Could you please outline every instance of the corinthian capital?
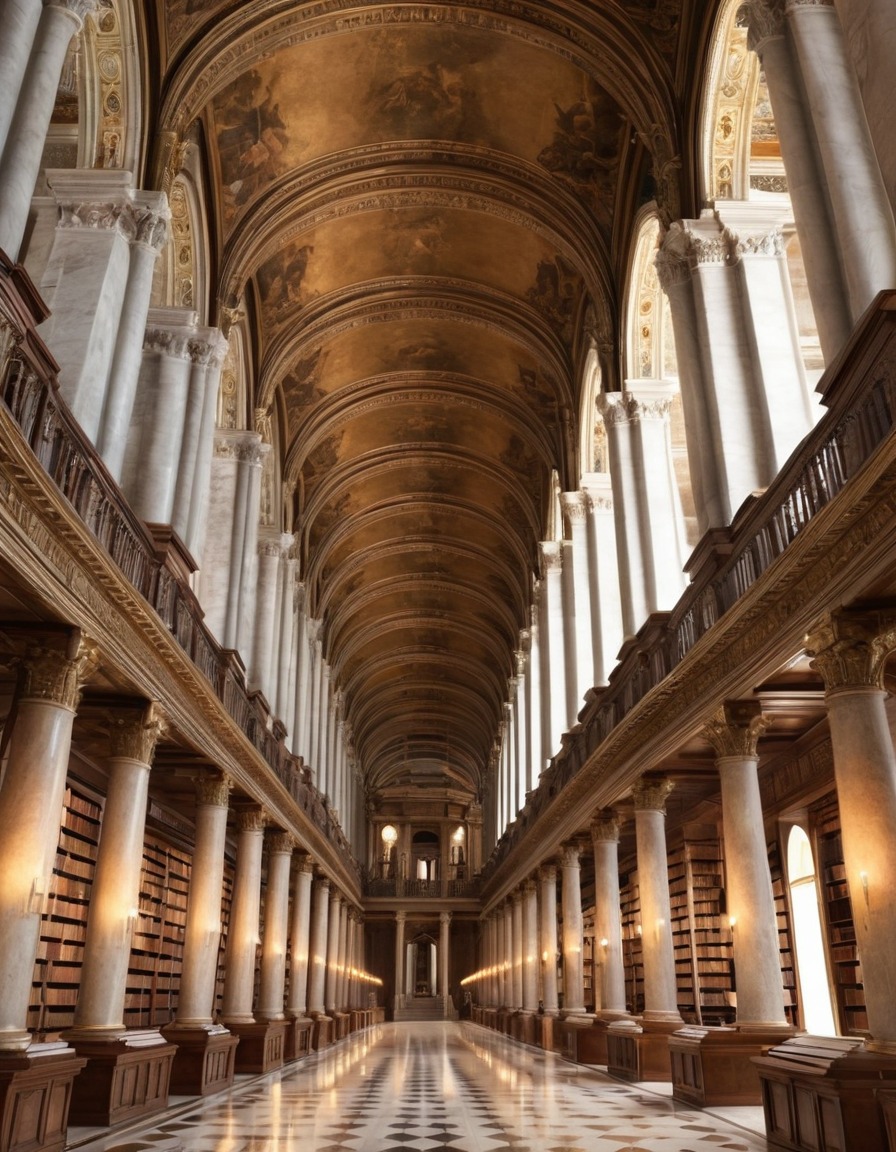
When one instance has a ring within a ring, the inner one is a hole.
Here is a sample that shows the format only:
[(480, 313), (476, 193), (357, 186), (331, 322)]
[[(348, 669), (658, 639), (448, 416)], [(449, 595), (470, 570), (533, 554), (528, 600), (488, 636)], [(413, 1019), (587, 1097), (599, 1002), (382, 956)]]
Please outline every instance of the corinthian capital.
[(605, 810), (598, 813), (591, 823), (590, 829), (593, 842), (618, 842), (620, 833), (621, 818), (615, 810)]
[(562, 571), (562, 547), (558, 541), (546, 541), (539, 544), (545, 573)]
[(635, 785), (632, 790), (635, 811), (658, 811), (665, 814), (665, 802), (674, 787), (674, 783), (666, 778), (655, 779), (641, 778)]
[(785, 16), (783, 0), (747, 0), (741, 10), (748, 26), (748, 47), (761, 56), (763, 47), (766, 41), (783, 36)]
[(826, 614), (807, 635), (804, 642), (807, 652), (813, 657), (812, 666), (822, 676), (827, 694), (859, 688), (884, 690), (883, 674), (887, 656), (896, 649), (896, 613), (871, 612), (865, 613), (838, 612)]
[(587, 495), (581, 491), (561, 493), (560, 500), (562, 509), (570, 525), (587, 523), (588, 503)]
[(224, 773), (204, 773), (195, 779), (196, 801), (198, 805), (213, 807), (227, 808), (229, 804), (229, 795), (233, 785), (232, 780)]
[(730, 758), (756, 759), (758, 740), (769, 724), (769, 719), (763, 716), (760, 702), (748, 700), (727, 701), (719, 711), (705, 727), (704, 733), (714, 749), (718, 759)]
[(167, 724), (163, 715), (157, 704), (151, 704), (145, 708), (116, 710), (110, 713), (110, 749), (112, 757), (129, 759), (148, 765), (152, 763), (156, 746), (159, 741), (167, 730)]
[(44, 5), (54, 7), (70, 13), (78, 19), (79, 23), (83, 23), (87, 16), (95, 12), (99, 6), (98, 0), (44, 0)]
[(237, 812), (236, 822), (238, 831), (264, 832), (263, 831), (267, 822), (267, 818), (263, 808), (259, 806), (254, 806), (241, 809)]
[(21, 698), (42, 700), (56, 704), (74, 711), (78, 705), (83, 684), (89, 679), (99, 662), (97, 650), (84, 639), (80, 633), (76, 632), (64, 639), (62, 649), (50, 645), (34, 644), (29, 645), (21, 662)]
[(151, 248), (158, 253), (168, 240), (168, 228), (171, 216), (167, 197), (164, 192), (149, 192), (141, 191), (134, 194), (133, 217), (134, 215), (135, 241)]

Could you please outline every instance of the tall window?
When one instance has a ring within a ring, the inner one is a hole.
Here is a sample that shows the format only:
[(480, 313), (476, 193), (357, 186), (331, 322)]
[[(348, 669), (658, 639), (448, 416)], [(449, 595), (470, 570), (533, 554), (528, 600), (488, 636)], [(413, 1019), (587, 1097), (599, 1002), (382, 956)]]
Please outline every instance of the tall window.
[(799, 1002), (801, 1006), (804, 1026), (809, 1033), (821, 1035), (837, 1035), (834, 1019), (826, 961), (823, 943), (813, 856), (810, 841), (805, 831), (796, 824), (791, 829), (788, 839), (787, 860), (794, 933), (799, 979)]

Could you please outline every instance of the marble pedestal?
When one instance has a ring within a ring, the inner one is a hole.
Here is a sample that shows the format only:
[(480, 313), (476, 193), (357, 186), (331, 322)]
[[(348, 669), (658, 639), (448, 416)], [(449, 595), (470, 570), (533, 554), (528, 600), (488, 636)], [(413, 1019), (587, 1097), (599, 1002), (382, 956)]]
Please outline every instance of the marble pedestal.
[(512, 1034), (512, 1023), (514, 1015), (514, 1010), (502, 1007), (498, 1010), (497, 1017), (497, 1030), (502, 1033), (509, 1036)]
[(554, 1015), (545, 1014), (535, 1016), (535, 1042), (537, 1046), (547, 1051), (552, 1051), (556, 1050), (558, 1018)]
[(284, 1044), (284, 1062), (292, 1062), (309, 1054), (312, 1047), (312, 1041), (313, 1021), (307, 1017), (295, 1017), (287, 1020), (287, 1026)]
[(681, 1026), (674, 1023), (651, 1022), (632, 1026), (610, 1025), (607, 1032), (607, 1069), (609, 1074), (629, 1082), (646, 1081), (670, 1082), (672, 1077), (671, 1061), (669, 1051), (669, 1035)]
[(232, 1086), (235, 1070), (235, 1052), (240, 1039), (222, 1026), (217, 1025), (209, 1028), (191, 1028), (172, 1026), (164, 1027), (162, 1032), (166, 1039), (178, 1045), (172, 1066), (169, 1089), (172, 1094), (208, 1096)]
[(167, 1107), (171, 1069), (177, 1047), (166, 1041), (158, 1030), (139, 1030), (104, 1038), (71, 1033), (68, 1038), (78, 1055), (86, 1058), (86, 1065), (74, 1083), (69, 1118), (72, 1125), (109, 1126), (162, 1111)]
[(578, 1063), (593, 1065), (608, 1065), (608, 1057), (607, 1032), (613, 1022), (613, 1018), (602, 1018), (598, 1016), (592, 1022), (589, 1028), (580, 1030), (576, 1038), (577, 1044), (576, 1059)]
[(593, 1016), (566, 1016), (556, 1021), (554, 1027), (554, 1042), (555, 1048), (564, 1058), (573, 1062), (587, 1063), (592, 1061), (580, 1060), (580, 1052), (584, 1052), (587, 1045), (585, 1034), (591, 1032), (594, 1021)]
[(55, 1152), (65, 1146), (73, 1081), (87, 1062), (66, 1044), (58, 1043), (32, 1044), (25, 1052), (0, 1054), (0, 1152)]
[(332, 1028), (333, 1022), (331, 1018), (325, 1015), (322, 1014), (314, 1016), (313, 1021), (311, 1044), (312, 1048), (316, 1051), (327, 1047), (333, 1042), (334, 1036)]
[(240, 1041), (235, 1056), (235, 1071), (239, 1073), (264, 1073), (281, 1067), (284, 1061), (285, 1038), (287, 1030), (287, 1022), (283, 1020), (248, 1023), (228, 1023), (228, 1027)]
[(514, 1038), (524, 1043), (531, 1045), (535, 1045), (535, 1016), (533, 1012), (529, 1011), (522, 1011), (516, 1014), (513, 1024), (513, 1032)]
[(338, 1011), (334, 1013), (334, 1018), (335, 1040), (341, 1040), (348, 1036), (350, 1029), (350, 1014)]
[(854, 1038), (835, 1038), (798, 1035), (769, 1050), (766, 1055), (754, 1059), (761, 1083), (767, 1140), (774, 1147), (802, 1152), (890, 1152), (884, 1113), (878, 1094), (881, 1089), (896, 1088), (896, 1054), (867, 1051), (862, 1041)]
[(753, 1057), (761, 1056), (793, 1032), (789, 1028), (760, 1032), (741, 1031), (734, 1027), (714, 1027), (688, 1026), (673, 1033), (668, 1042), (671, 1062), (674, 1099), (699, 1107), (718, 1105), (759, 1105), (762, 1101), (761, 1085)]

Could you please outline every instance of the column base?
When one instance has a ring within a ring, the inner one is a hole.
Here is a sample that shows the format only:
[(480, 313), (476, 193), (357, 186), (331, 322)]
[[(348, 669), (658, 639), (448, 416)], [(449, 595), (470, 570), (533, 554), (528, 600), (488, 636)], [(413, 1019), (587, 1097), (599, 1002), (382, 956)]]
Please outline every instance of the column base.
[(887, 1137), (890, 1130), (889, 1101), (880, 1098), (880, 1090), (896, 1088), (896, 1056), (869, 1050), (860, 1039), (819, 1037), (802, 1034), (795, 1036), (754, 1059), (760, 1080), (768, 1143), (774, 1147), (807, 1152), (821, 1148), (838, 1152), (891, 1152), (894, 1146)]
[(735, 1026), (710, 1027), (688, 1026), (673, 1033), (669, 1040), (674, 1098), (697, 1107), (720, 1105), (757, 1105), (763, 1103), (759, 1075), (752, 1058), (764, 1055), (768, 1050), (793, 1034), (793, 1029), (788, 1027), (774, 1028), (767, 1031), (740, 1030)]
[(313, 1021), (307, 1016), (288, 1018), (284, 1046), (284, 1062), (289, 1063), (299, 1059), (309, 1054), (311, 1050), (311, 1042), (313, 1026)]
[(535, 1046), (535, 1012), (523, 1009), (514, 1014), (511, 1024), (513, 1038), (521, 1042)]
[(318, 1014), (313, 1017), (313, 1022), (311, 1044), (312, 1048), (316, 1051), (326, 1048), (333, 1042), (333, 1020), (329, 1017), (323, 1014)]
[(117, 1031), (109, 1035), (75, 1030), (65, 1036), (79, 1056), (86, 1057), (86, 1066), (74, 1083), (69, 1120), (73, 1125), (110, 1126), (163, 1111), (168, 1105), (170, 1075), (177, 1046), (166, 1041), (157, 1029)]
[(287, 1030), (287, 1020), (279, 1021), (263, 1021), (250, 1023), (226, 1021), (227, 1027), (240, 1040), (235, 1055), (235, 1071), (239, 1073), (264, 1073), (283, 1066), (285, 1038)]
[(87, 1062), (65, 1043), (31, 1044), (26, 1050), (0, 1053), (0, 1152), (56, 1152), (65, 1146), (73, 1082)]
[(177, 1046), (171, 1072), (169, 1091), (175, 1095), (191, 1095), (208, 1096), (232, 1086), (235, 1072), (235, 1052), (240, 1039), (221, 1025), (199, 1026), (195, 1027), (179, 1026), (176, 1023), (163, 1027), (162, 1035)]
[(536, 1045), (546, 1051), (559, 1051), (558, 1042), (558, 1029), (559, 1019), (555, 1014), (548, 1013), (535, 1015), (535, 1041)]
[(610, 1075), (630, 1082), (647, 1081), (669, 1082), (672, 1078), (672, 1073), (669, 1049), (669, 1036), (682, 1026), (682, 1022), (638, 1021), (633, 1018), (629, 1021), (612, 1021), (607, 1030), (607, 1070)]
[(334, 1039), (339, 1040), (343, 1039), (348, 1036), (350, 1029), (350, 1014), (344, 1012), (336, 1011), (333, 1016), (334, 1028)]

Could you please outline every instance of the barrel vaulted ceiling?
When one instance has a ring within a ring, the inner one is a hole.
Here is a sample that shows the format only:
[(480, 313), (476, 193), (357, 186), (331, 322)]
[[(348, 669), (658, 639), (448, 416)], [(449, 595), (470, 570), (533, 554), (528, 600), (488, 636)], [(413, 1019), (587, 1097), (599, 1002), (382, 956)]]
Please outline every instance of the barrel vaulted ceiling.
[(202, 139), (213, 196), (211, 226), (222, 308), (240, 308), (254, 318), (253, 379), (248, 411), (275, 414), (284, 487), (293, 502), (281, 527), (296, 532), (310, 613), (324, 622), (323, 641), (371, 793), (382, 798), (423, 783), (474, 798), (480, 793), (529, 608), (552, 501), (552, 473), (564, 488), (577, 486), (582, 367), (594, 341), (606, 349), (614, 340), (631, 219), (642, 198), (674, 169), (677, 150), (674, 78), (686, 53), (678, 0), (520, 3), (516, 0), (384, 4), (327, 0), (304, 4), (169, 0), (157, 10), (167, 61), (161, 96), (161, 131)]

